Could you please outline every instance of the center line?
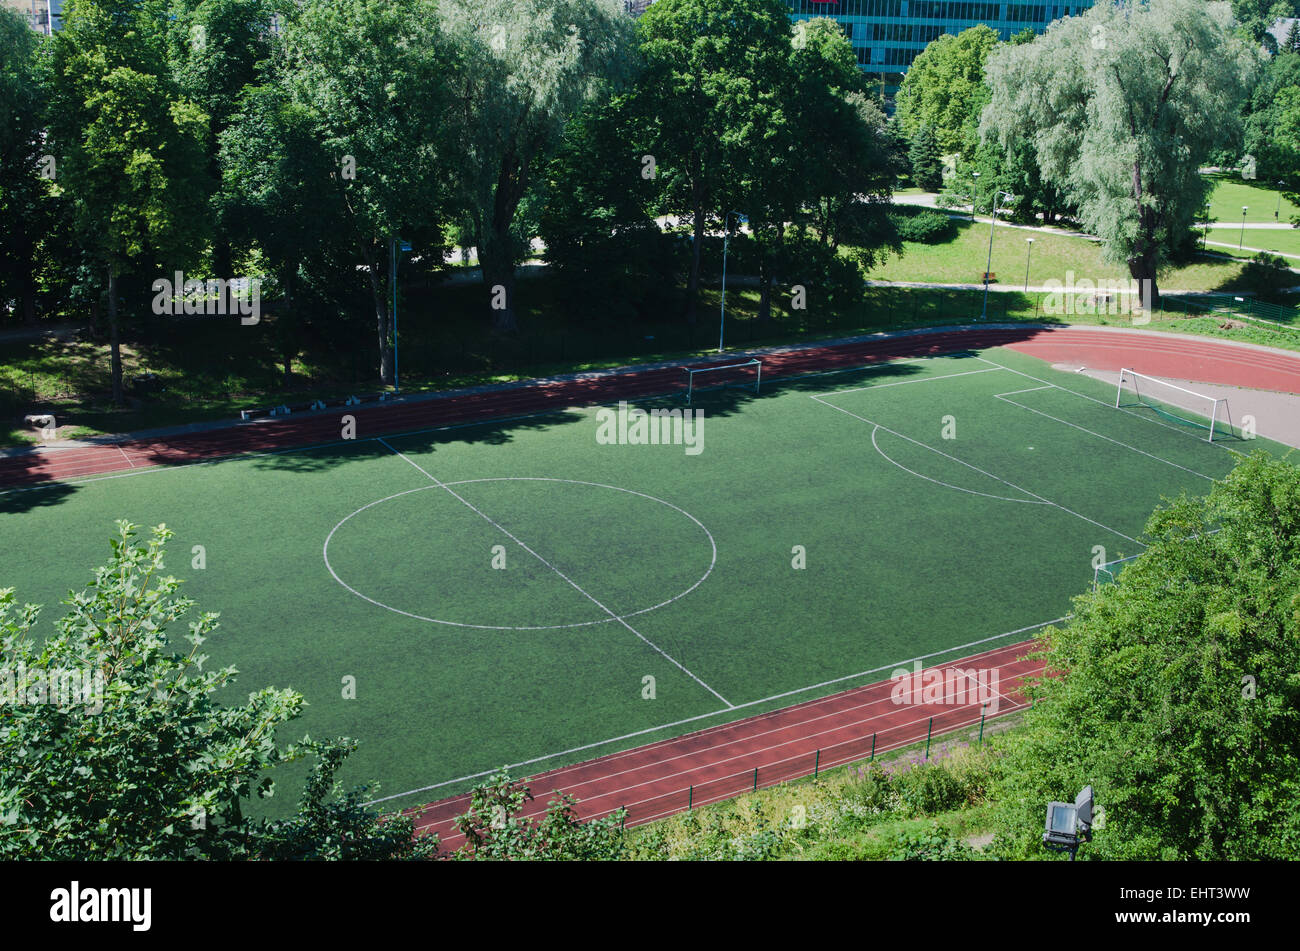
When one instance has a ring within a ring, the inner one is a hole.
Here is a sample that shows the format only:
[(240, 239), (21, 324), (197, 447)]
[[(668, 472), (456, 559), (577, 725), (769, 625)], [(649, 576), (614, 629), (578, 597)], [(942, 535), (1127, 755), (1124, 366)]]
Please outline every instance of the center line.
[(438, 487), (442, 488), (463, 504), (488, 522), (556, 574), (563, 580), (642, 641), (730, 708), (735, 708), (733, 704), (675, 659), (635, 629), (623, 619), (508, 530), (451, 488), (443, 483), (404, 454), (394, 448), (382, 437), (377, 441), (419, 471)]

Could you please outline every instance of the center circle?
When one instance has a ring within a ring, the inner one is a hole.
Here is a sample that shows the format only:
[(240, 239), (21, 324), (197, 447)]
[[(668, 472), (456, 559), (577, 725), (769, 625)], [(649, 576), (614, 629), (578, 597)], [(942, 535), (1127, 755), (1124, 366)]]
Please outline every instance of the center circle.
[[(336, 582), (354, 595), (384, 610), (428, 623), (485, 630), (557, 630), (618, 622), (662, 608), (690, 594), (708, 578), (717, 562), (716, 542), (702, 522), (675, 504), (635, 490), (580, 480), (536, 477), (501, 477), (428, 484), (365, 504), (339, 521), (327, 535), (322, 549), (325, 566)], [(545, 621), (559, 613), (558, 623), (485, 623), (492, 621)], [(492, 618), (497, 610), (524, 616)], [(434, 600), (441, 609), (433, 610), (421, 600)]]

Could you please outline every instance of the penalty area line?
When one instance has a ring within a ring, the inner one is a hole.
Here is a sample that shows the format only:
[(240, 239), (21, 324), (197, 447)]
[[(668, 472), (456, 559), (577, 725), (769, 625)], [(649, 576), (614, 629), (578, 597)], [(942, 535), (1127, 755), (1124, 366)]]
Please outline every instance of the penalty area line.
[(558, 568), (499, 523), (454, 490), (442, 482), (404, 454), (397, 450), (381, 437), (377, 441), (390, 451), (419, 471), (437, 486), (443, 489), (506, 536), (625, 628), (669, 662), (730, 708), (735, 706), (695, 674), (657, 645), (639, 632), (613, 611), (571, 579)]

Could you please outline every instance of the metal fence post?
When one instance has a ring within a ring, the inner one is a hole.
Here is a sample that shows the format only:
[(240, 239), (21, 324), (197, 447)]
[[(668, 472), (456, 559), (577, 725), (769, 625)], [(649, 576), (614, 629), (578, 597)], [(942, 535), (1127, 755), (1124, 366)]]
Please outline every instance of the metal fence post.
[(985, 719), (987, 708), (987, 704), (983, 704), (982, 708), (979, 735), (979, 744), (982, 745), (982, 737), (984, 730)]
[(758, 768), (756, 767), (754, 771), (753, 791), (756, 791), (758, 783)]
[(872, 746), (870, 760), (874, 762), (874, 756), (876, 749), (876, 743), (878, 734), (873, 732)]
[(814, 778), (817, 778), (819, 770), (820, 750), (819, 748), (816, 752), (814, 774)]
[(926, 748), (925, 759), (928, 760), (928, 755), (929, 755), (933, 723), (933, 716), (929, 718), (929, 723), (927, 735), (927, 744)]
[(693, 784), (689, 786), (688, 797), (688, 811), (691, 811), (693, 804)]

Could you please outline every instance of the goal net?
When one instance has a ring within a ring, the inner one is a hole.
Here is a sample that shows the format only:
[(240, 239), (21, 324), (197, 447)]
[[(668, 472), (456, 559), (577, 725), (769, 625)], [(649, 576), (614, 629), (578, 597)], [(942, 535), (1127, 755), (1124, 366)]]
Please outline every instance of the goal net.
[(1209, 442), (1217, 437), (1234, 436), (1227, 398), (1217, 398), (1125, 368), (1120, 371), (1115, 408), (1137, 407), (1145, 409), (1166, 420), (1184, 426), (1201, 430)]
[(1116, 583), (1121, 570), (1140, 556), (1134, 555), (1108, 562), (1094, 568), (1094, 589), (1099, 588), (1103, 585)]
[(751, 360), (730, 364), (705, 367), (682, 367), (686, 377), (685, 399), (689, 404), (695, 395), (700, 391), (725, 387), (737, 387), (752, 388), (756, 394), (760, 391), (762, 371), (762, 362), (756, 358)]

